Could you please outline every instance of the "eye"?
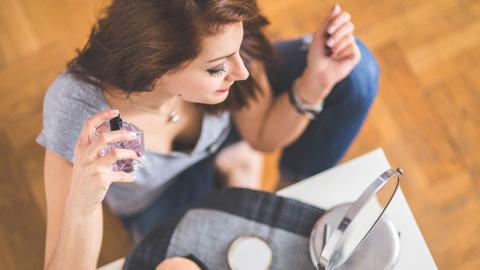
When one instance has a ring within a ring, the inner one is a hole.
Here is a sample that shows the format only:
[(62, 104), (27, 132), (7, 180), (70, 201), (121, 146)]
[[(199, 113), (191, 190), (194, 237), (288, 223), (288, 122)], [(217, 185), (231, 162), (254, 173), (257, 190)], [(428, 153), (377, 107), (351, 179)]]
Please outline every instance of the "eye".
[(223, 63), (222, 65), (215, 67), (211, 69), (208, 69), (207, 72), (212, 76), (220, 76), (223, 72), (227, 71), (225, 70), (225, 66)]

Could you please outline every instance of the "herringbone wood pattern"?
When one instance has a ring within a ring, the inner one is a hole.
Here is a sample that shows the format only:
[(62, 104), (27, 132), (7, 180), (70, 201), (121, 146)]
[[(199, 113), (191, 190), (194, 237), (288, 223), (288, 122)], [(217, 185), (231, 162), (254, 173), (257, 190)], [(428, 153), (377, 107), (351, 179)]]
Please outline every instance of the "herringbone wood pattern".
[[(383, 147), (393, 166), (402, 166), (407, 173), (403, 183), (403, 189), (440, 269), (478, 269), (480, 265), (480, 245), (478, 238), (480, 231), (480, 79), (480, 51), (480, 0), (386, 0), (382, 1), (362, 0), (342, 0), (341, 5), (352, 13), (357, 29), (357, 34), (374, 52), (382, 69), (379, 94), (366, 123), (345, 159), (351, 158), (377, 147)], [(1, 0), (0, 5), (0, 148), (1, 158), (0, 209), (2, 213), (0, 231), (0, 264), (3, 269), (38, 269), (42, 266), (45, 223), (45, 206), (42, 175), (43, 149), (34, 143), (34, 138), (41, 128), (41, 114), (42, 98), (47, 87), (74, 54), (74, 49), (83, 45), (96, 15), (105, 2), (90, 0)], [(273, 23), (268, 31), (271, 38), (286, 38), (314, 30), (334, 2), (313, 0), (261, 0), (260, 5)], [(105, 233), (100, 265), (126, 255), (129, 243), (126, 234), (117, 220), (106, 210)], [(274, 167), (276, 156), (270, 155), (267, 162), (265, 187), (271, 189), (276, 175)]]

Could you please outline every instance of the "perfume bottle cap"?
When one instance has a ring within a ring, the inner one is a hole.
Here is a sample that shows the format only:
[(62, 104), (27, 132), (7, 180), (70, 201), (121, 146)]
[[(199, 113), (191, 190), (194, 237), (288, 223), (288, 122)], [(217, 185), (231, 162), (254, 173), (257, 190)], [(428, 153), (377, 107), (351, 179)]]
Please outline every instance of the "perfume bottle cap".
[(120, 115), (119, 115), (111, 119), (110, 120), (110, 130), (113, 131), (122, 129), (122, 118), (121, 120)]

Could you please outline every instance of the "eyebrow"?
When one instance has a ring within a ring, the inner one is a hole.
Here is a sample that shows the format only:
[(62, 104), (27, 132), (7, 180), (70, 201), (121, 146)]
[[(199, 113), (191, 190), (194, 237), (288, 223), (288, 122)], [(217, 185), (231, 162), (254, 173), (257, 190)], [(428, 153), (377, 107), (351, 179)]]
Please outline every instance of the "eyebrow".
[(226, 58), (228, 58), (234, 55), (235, 53), (236, 52), (232, 53), (228, 55), (216, 58), (208, 61), (207, 63), (209, 63), (213, 62)]

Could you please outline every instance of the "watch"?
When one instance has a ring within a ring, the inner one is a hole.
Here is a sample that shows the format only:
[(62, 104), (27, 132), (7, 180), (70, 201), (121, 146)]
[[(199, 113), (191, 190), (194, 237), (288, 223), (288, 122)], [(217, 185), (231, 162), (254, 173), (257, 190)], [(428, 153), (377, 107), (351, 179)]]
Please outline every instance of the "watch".
[(294, 108), (296, 109), (298, 113), (304, 115), (310, 119), (314, 119), (323, 109), (324, 102), (322, 100), (320, 103), (314, 104), (309, 104), (304, 102), (295, 92), (294, 87), (292, 87), (288, 94), (289, 94), (289, 99)]

